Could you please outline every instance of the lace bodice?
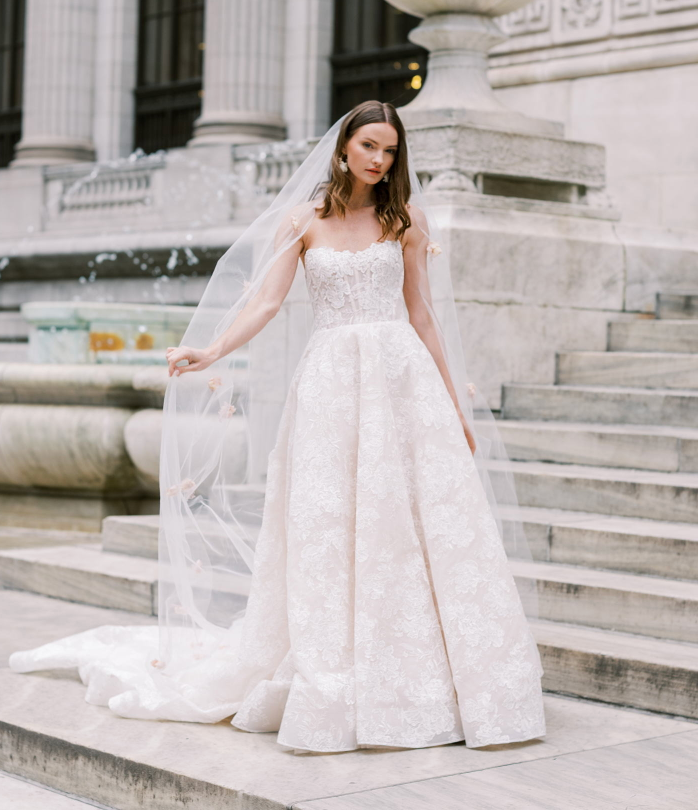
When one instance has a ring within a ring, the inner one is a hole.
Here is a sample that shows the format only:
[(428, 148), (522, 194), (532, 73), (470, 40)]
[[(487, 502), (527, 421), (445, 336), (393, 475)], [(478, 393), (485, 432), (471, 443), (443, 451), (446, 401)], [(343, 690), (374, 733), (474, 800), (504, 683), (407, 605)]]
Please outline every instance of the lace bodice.
[(403, 294), (404, 267), (401, 242), (394, 240), (374, 242), (366, 249), (356, 252), (324, 246), (307, 249), (304, 258), (306, 281), (313, 309), (316, 330), (348, 324), (393, 320), (409, 321), (409, 317)]

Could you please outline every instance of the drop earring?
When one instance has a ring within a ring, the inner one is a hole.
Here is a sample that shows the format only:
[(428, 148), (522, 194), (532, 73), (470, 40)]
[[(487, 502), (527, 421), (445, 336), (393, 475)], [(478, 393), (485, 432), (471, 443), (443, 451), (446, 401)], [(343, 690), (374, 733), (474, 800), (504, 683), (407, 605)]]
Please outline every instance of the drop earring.
[(383, 182), (388, 182), (389, 177), (389, 173), (386, 173), (382, 179)]
[(339, 165), (340, 169), (343, 173), (347, 173), (348, 169), (348, 164), (345, 157), (341, 159), (340, 158)]

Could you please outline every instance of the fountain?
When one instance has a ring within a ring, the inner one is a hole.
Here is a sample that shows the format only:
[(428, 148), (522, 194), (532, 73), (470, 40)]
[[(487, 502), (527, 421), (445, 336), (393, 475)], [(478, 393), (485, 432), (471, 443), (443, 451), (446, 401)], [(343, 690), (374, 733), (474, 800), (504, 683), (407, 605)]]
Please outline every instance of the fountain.
[(29, 302), (21, 305), (21, 314), (32, 327), (29, 337), (29, 361), (35, 363), (113, 363), (166, 365), (165, 351), (168, 346), (179, 345), (195, 307), (189, 306), (156, 305), (98, 302)]

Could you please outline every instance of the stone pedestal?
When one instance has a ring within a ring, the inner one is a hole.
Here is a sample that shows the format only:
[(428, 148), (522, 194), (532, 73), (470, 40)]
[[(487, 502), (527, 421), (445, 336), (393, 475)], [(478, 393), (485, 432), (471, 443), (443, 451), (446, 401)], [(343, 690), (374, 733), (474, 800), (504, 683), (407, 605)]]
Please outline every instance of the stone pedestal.
[(435, 212), (452, 260), (452, 280), (469, 374), (494, 410), (501, 406), (501, 386), (507, 382), (552, 382), (556, 349), (604, 348), (609, 310), (620, 311), (624, 308), (625, 254), (615, 232), (620, 214), (605, 194), (605, 150), (599, 145), (451, 123), (407, 127), (418, 175)]
[(529, 0), (388, 0), (396, 7), (411, 14), (427, 18), (407, 34), (410, 40), (429, 50), (426, 82), (418, 96), (398, 111), (405, 125), (447, 121), (514, 132), (563, 137), (563, 125), (558, 122), (530, 117), (508, 108), (494, 95), (487, 76), (489, 50), (508, 38), (492, 17), (525, 6)]
[(194, 126), (194, 137), (189, 145), (244, 143), (285, 138), (285, 125), (283, 117), (284, 13), (284, 0), (257, 0), (253, 3), (243, 0), (208, 0), (206, 6), (204, 75), (203, 80), (204, 90), (202, 114)]
[(94, 77), (97, 0), (28, 0), (27, 17), (22, 140), (17, 144), (14, 165), (41, 165), (94, 160), (95, 152), (92, 138), (94, 107)]

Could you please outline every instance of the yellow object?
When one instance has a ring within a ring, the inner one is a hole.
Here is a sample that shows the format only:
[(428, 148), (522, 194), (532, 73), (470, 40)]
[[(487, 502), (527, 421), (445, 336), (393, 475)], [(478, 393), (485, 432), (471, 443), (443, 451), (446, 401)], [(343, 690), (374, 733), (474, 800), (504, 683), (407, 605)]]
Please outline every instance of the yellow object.
[(154, 337), (150, 333), (145, 332), (139, 333), (135, 341), (135, 348), (139, 350), (148, 350), (153, 349), (154, 345)]
[(116, 351), (124, 349), (125, 344), (122, 338), (117, 333), (99, 332), (90, 332), (89, 336), (90, 348), (91, 351)]

